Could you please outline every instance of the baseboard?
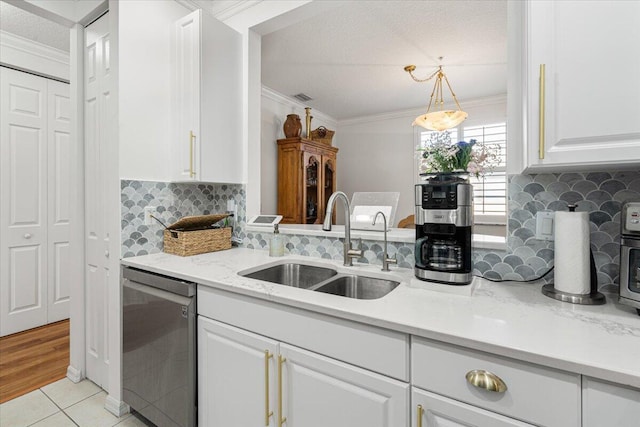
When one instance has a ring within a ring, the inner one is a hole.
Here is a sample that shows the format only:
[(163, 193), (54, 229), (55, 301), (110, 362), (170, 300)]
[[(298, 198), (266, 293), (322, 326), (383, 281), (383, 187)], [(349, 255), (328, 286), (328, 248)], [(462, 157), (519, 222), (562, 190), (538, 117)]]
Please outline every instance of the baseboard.
[(128, 413), (129, 413), (130, 409), (129, 405), (128, 405), (122, 401), (118, 400), (114, 398), (109, 394), (106, 398), (104, 407), (108, 411), (114, 415), (119, 418)]
[(67, 372), (66, 377), (71, 381), (75, 383), (79, 383), (84, 378), (81, 371), (70, 365), (69, 365), (67, 369)]

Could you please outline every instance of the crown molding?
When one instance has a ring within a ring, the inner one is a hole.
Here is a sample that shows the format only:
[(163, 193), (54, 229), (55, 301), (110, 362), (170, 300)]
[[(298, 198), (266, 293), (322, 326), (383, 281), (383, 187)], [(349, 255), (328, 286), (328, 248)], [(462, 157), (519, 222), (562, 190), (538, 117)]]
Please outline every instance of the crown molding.
[(212, 12), (215, 17), (220, 20), (224, 21), (242, 12), (263, 2), (265, 0), (230, 0), (228, 1), (214, 2), (212, 8)]
[(195, 0), (174, 0), (179, 4), (180, 4), (191, 11), (194, 11), (198, 9), (205, 9)]
[(52, 47), (2, 30), (0, 30), (0, 45), (3, 48), (10, 48), (31, 54), (47, 60), (57, 62), (62, 64), (69, 65), (70, 61), (70, 57), (69, 53)]
[(5, 31), (0, 30), (0, 64), (12, 68), (49, 78), (66, 82), (70, 81), (70, 55), (66, 52)]
[(206, 0), (175, 0), (175, 1), (191, 11), (202, 9), (220, 21), (224, 21), (262, 2), (264, 0), (220, 0), (211, 2)]
[[(295, 107), (298, 108), (303, 109), (308, 106), (308, 104), (304, 104), (294, 98), (284, 95), (266, 86), (262, 85), (262, 96), (266, 98), (276, 102), (282, 105)], [(318, 110), (313, 110), (313, 115), (315, 119), (321, 120), (325, 122), (338, 124), (338, 120)]]
[[(365, 123), (375, 122), (400, 118), (411, 117), (417, 116), (425, 112), (425, 107), (421, 107), (384, 113), (358, 117), (342, 120), (338, 120), (338, 126), (346, 126)], [(505, 103), (507, 98), (505, 93), (500, 95), (480, 98), (471, 100), (467, 100), (463, 103), (466, 110), (467, 109), (481, 107)]]

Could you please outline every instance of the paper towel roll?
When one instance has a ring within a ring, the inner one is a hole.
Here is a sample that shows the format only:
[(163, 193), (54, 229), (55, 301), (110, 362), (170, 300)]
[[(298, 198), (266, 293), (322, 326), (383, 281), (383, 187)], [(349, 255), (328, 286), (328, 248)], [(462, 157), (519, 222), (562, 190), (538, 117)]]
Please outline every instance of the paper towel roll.
[(554, 288), (559, 291), (582, 295), (590, 293), (590, 239), (589, 218), (587, 212), (555, 212), (555, 223)]

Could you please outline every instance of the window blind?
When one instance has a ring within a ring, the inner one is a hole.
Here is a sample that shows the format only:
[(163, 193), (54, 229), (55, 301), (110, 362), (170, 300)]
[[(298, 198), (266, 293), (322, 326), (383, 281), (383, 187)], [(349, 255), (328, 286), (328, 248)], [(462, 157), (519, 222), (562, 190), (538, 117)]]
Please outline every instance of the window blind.
[(499, 163), (494, 169), (492, 173), (478, 178), (471, 176), (470, 181), (474, 188), (474, 213), (476, 217), (476, 222), (499, 222), (504, 223), (506, 216), (507, 188), (506, 163), (506, 123), (500, 123), (487, 125), (464, 127), (463, 130), (464, 140), (476, 139), (478, 145), (497, 146), (499, 149)]

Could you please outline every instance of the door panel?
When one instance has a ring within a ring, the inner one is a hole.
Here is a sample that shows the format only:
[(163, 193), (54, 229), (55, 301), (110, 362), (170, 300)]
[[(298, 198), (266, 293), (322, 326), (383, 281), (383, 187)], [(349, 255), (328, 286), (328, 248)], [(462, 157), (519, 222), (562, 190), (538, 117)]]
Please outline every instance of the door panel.
[(283, 366), (283, 417), (287, 418), (286, 425), (310, 427), (361, 427), (399, 427), (408, 426), (409, 385), (372, 372), (284, 344), (280, 344), (280, 353), (285, 359)]
[(103, 388), (107, 388), (109, 339), (108, 326), (109, 304), (110, 300), (108, 286), (112, 273), (110, 269), (110, 240), (107, 216), (111, 213), (113, 186), (118, 184), (108, 179), (113, 175), (117, 175), (117, 167), (111, 166), (111, 160), (118, 157), (111, 152), (118, 149), (114, 145), (110, 126), (114, 119), (112, 106), (111, 87), (109, 16), (108, 13), (87, 27), (85, 33), (85, 91), (84, 95), (85, 123), (85, 251), (86, 299), (85, 303), (86, 315), (86, 369), (87, 377)]
[[(208, 426), (242, 427), (267, 425), (265, 418), (267, 409), (274, 412), (268, 419), (271, 426), (277, 425), (275, 418), (276, 404), (276, 361), (277, 343), (267, 338), (208, 319), (198, 315), (198, 364), (199, 382), (198, 386), (199, 414), (199, 425)], [(265, 384), (267, 380), (270, 392), (268, 409), (265, 402), (266, 397)], [(269, 351), (270, 357), (267, 361), (268, 372), (265, 371), (265, 351)]]
[[(420, 426), (429, 427), (467, 427), (471, 426), (478, 427), (533, 427), (532, 425), (488, 411), (431, 393), (413, 387), (412, 398), (413, 407), (412, 412), (412, 427)], [(418, 413), (418, 405), (420, 405), (421, 413)]]
[[(174, 139), (174, 157), (178, 164), (176, 180), (201, 180), (200, 157), (200, 76), (200, 54), (201, 10), (196, 10), (177, 21), (174, 27), (174, 33), (172, 37), (172, 44), (173, 80), (176, 89), (174, 102), (177, 115), (173, 129)], [(189, 133), (193, 131), (193, 138)]]
[(69, 274), (71, 262), (69, 257), (70, 223), (70, 210), (73, 205), (71, 192), (75, 187), (71, 181), (70, 175), (72, 170), (71, 158), (76, 149), (72, 145), (72, 140), (70, 136), (70, 109), (69, 86), (60, 82), (50, 81), (48, 85), (48, 153), (47, 157), (48, 167), (48, 217), (48, 249), (47, 253), (48, 269), (47, 277), (48, 289), (48, 322), (55, 322), (69, 317), (69, 284), (72, 279)]
[(9, 272), (10, 276), (9, 289), (9, 315), (19, 314), (30, 311), (31, 317), (35, 326), (46, 323), (46, 311), (41, 311), (42, 305), (42, 272), (38, 267), (41, 261), (41, 249), (39, 245), (36, 246), (24, 246), (10, 249), (10, 261)]
[(46, 168), (46, 128), (47, 124), (46, 107), (47, 84), (45, 79), (2, 67), (0, 71), (0, 91), (3, 95), (0, 104), (1, 131), (0, 140), (0, 201), (0, 233), (2, 244), (0, 248), (0, 335), (5, 335), (46, 324), (46, 276), (47, 266), (46, 251), (47, 233), (46, 214), (46, 187), (47, 183)]

